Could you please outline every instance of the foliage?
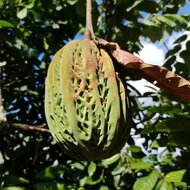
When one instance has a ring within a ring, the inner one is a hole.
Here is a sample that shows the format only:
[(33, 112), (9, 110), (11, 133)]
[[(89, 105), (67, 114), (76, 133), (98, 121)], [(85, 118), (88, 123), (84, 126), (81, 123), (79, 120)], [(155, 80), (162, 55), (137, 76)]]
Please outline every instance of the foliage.
[[(140, 79), (128, 72), (127, 84), (132, 104), (133, 118), (133, 126), (128, 144), (123, 152), (105, 160), (94, 162), (78, 162), (65, 155), (49, 134), (37, 131), (24, 130), (9, 127), (6, 131), (0, 124), (0, 189), (10, 190), (34, 189), (38, 190), (53, 189), (57, 190), (74, 189), (82, 190), (89, 189), (98, 189), (102, 190), (115, 189), (158, 189), (190, 189), (189, 179), (190, 171), (190, 145), (189, 130), (190, 120), (189, 115), (190, 105), (163, 91), (154, 89), (142, 94), (133, 86), (128, 81)], [(85, 11), (84, 0), (56, 0), (51, 1), (41, 0), (0, 0), (0, 52), (1, 82), (6, 114), (9, 123), (25, 123), (29, 125), (41, 125), (46, 123), (44, 115), (44, 81), (49, 63), (56, 51), (69, 41), (80, 36), (84, 30), (85, 20)], [(190, 65), (189, 60), (190, 44), (188, 23), (190, 19), (190, 15), (181, 15), (177, 14), (180, 8), (186, 4), (185, 0), (177, 1), (173, 0), (147, 1), (114, 0), (114, 1), (93, 2), (94, 27), (97, 36), (116, 42), (124, 49), (137, 53), (142, 47), (140, 39), (144, 37), (153, 42), (157, 41), (164, 42), (166, 36), (182, 30), (183, 34), (174, 43), (172, 48), (168, 50), (164, 66), (176, 72), (190, 81)], [(147, 104), (148, 100), (152, 104)], [(137, 143), (140, 139), (141, 144)]]

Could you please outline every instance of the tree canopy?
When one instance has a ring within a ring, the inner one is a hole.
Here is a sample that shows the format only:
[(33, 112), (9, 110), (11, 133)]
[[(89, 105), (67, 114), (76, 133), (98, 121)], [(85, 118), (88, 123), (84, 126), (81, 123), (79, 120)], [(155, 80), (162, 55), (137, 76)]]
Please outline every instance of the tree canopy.
[[(59, 190), (76, 189), (80, 190), (93, 189), (107, 190), (112, 189), (157, 190), (166, 189), (190, 189), (190, 111), (190, 104), (161, 89), (157, 90), (151, 87), (149, 91), (142, 93), (129, 82), (140, 80), (139, 76), (131, 72), (127, 72), (126, 83), (132, 106), (133, 123), (129, 141), (121, 153), (105, 160), (93, 162), (77, 161), (64, 154), (52, 137), (47, 126), (44, 113), (44, 83), (48, 67), (55, 53), (68, 42), (77, 38), (82, 38), (85, 25), (85, 0), (54, 0), (50, 1), (42, 0), (0, 0), (0, 112), (3, 105), (6, 116), (6, 122), (0, 119), (0, 189), (11, 190), (21, 190), (32, 189), (39, 190), (52, 189)], [(180, 32), (180, 36), (167, 51), (163, 66), (190, 81), (190, 25), (190, 13), (185, 15), (179, 14), (180, 9), (190, 1), (164, 0), (138, 0), (134, 1), (126, 0), (114, 0), (106, 1), (93, 1), (93, 25), (96, 36), (110, 41), (117, 42), (121, 48), (137, 54), (143, 47), (142, 38), (146, 39), (153, 43), (156, 42), (165, 43), (166, 38), (176, 32)], [(147, 105), (147, 101), (152, 102)]]

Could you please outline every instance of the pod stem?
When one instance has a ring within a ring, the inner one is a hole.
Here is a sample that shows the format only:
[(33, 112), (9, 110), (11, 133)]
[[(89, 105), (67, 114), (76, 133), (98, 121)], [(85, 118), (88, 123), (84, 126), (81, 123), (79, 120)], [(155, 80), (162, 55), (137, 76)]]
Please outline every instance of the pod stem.
[(91, 40), (95, 40), (95, 35), (93, 30), (92, 21), (92, 1), (90, 0), (86, 0), (86, 25), (85, 29), (84, 38), (89, 40), (93, 39)]

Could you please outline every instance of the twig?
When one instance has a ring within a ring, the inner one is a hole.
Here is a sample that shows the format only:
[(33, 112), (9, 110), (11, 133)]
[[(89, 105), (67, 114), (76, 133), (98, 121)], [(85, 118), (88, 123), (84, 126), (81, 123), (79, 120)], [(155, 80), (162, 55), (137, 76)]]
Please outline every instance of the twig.
[(46, 133), (50, 134), (50, 130), (46, 128), (43, 128), (47, 125), (45, 124), (33, 126), (27, 124), (17, 123), (13, 123), (3, 122), (5, 123), (0, 123), (0, 133), (1, 131), (3, 132), (7, 130), (14, 129), (18, 129), (26, 131), (39, 132)]
[(1, 65), (0, 68), (0, 125), (2, 122), (6, 122), (7, 121), (4, 110), (2, 96), (1, 83), (2, 79), (1, 81)]

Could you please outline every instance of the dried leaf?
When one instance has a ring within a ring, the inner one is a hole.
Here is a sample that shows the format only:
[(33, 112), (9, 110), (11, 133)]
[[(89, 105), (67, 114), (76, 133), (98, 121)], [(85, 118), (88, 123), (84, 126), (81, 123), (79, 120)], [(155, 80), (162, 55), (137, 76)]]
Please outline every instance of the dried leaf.
[(190, 101), (190, 82), (180, 76), (169, 70), (163, 67), (145, 63), (140, 59), (134, 55), (128, 52), (121, 49), (120, 48), (116, 43), (108, 42), (102, 39), (97, 40), (97, 44), (105, 48), (113, 57), (120, 64), (126, 69), (132, 71), (153, 84), (162, 89), (166, 90), (175, 95), (186, 101)]

